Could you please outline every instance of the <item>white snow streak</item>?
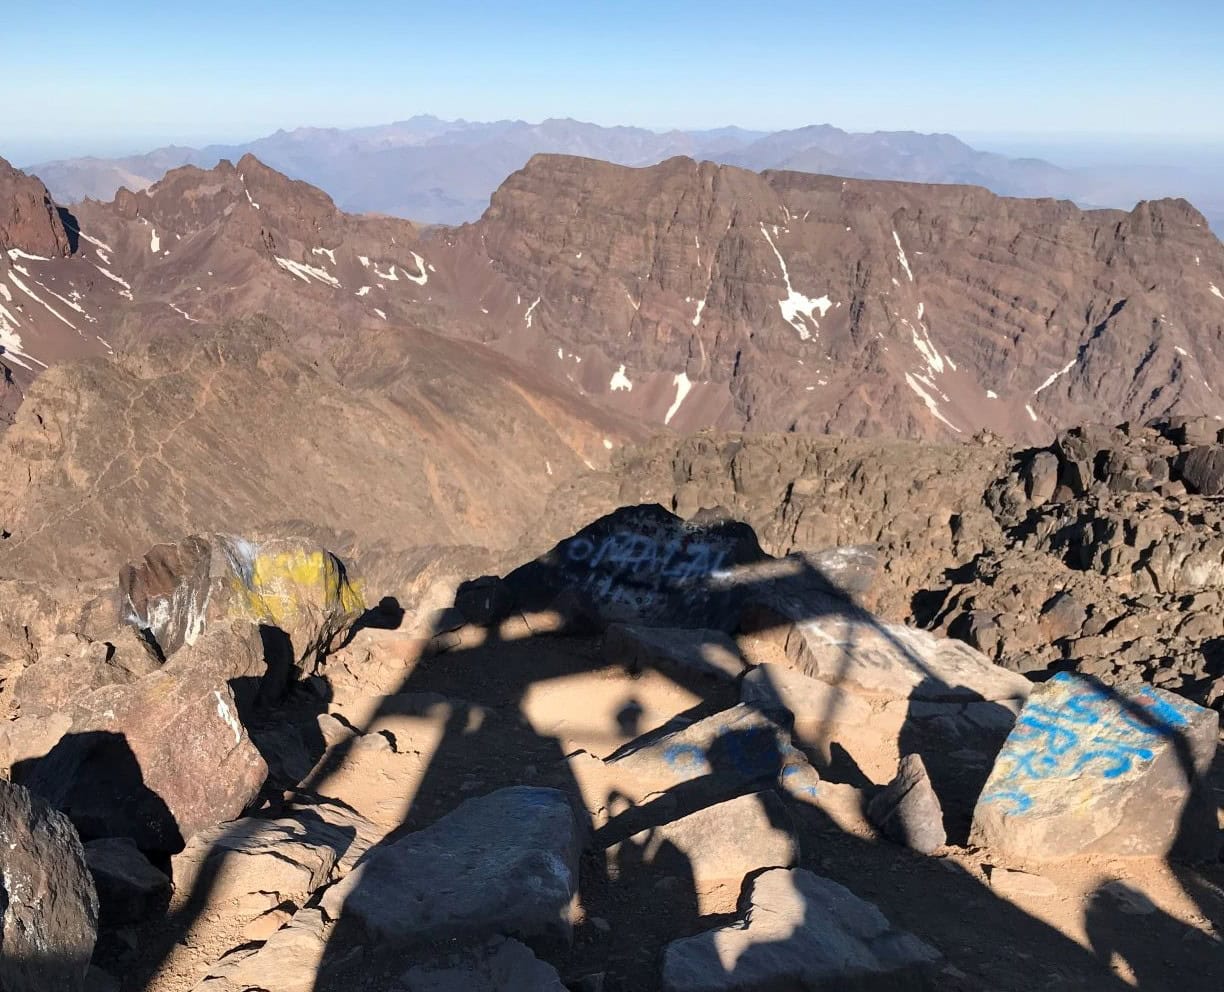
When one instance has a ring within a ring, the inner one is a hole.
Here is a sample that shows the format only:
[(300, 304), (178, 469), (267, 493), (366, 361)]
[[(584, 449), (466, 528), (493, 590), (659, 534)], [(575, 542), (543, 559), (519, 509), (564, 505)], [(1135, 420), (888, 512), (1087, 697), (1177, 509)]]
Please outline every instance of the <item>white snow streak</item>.
[(275, 257), (276, 264), (309, 284), (312, 278), (336, 288), (340, 288), (340, 283), (334, 276), (322, 269), (280, 257)]
[(418, 285), (425, 285), (428, 280), (428, 275), (425, 260), (418, 254), (412, 250), (412, 254), (418, 269), (418, 275), (413, 275), (405, 270), (404, 274), (406, 278)]
[(1050, 386), (1060, 377), (1068, 372), (1076, 363), (1078, 359), (1073, 357), (1065, 366), (1053, 373), (1040, 385), (1035, 389), (1033, 395), (1037, 395)]
[(354, 294), (359, 297), (363, 297), (367, 295), (370, 291), (371, 287), (367, 286), (363, 286)]
[(1224, 300), (1224, 293), (1214, 284), (1209, 284), (1209, 287), (1212, 294)]
[(1179, 346), (1175, 346), (1175, 351), (1179, 354), (1183, 356), (1187, 356), (1188, 354), (1184, 349)]
[(59, 320), (74, 331), (78, 330), (73, 324), (26, 286), (18, 277), (12, 269), (8, 274), (14, 285), (32, 299), (40, 304)]
[(157, 254), (160, 250), (160, 241), (155, 228), (151, 228), (150, 245), (150, 249), (152, 253)]
[(386, 321), (387, 319), (385, 312), (382, 310), (374, 307), (374, 313), (378, 316), (383, 320)]
[(610, 379), (610, 391), (631, 391), (633, 387), (632, 383), (626, 375), (626, 367), (622, 363)]
[(318, 247), (316, 248), (312, 248), (312, 254), (319, 256), (326, 256), (332, 264), (336, 264), (336, 262), (334, 250)]
[(787, 289), (787, 297), (778, 303), (783, 318), (797, 331), (801, 340), (809, 340), (812, 336), (800, 314), (810, 320), (813, 328), (818, 334), (819, 324), (812, 312), (818, 310), (822, 319), (833, 304), (827, 295), (814, 299), (797, 292), (792, 286), (787, 266), (784, 260), (764, 224), (761, 222), (760, 228), (776, 257), (779, 263)]
[(168, 306), (183, 317), (189, 322), (198, 322), (198, 319), (192, 317), (182, 309), (172, 303), (167, 303)]
[(8, 253), (10, 260), (15, 261), (22, 259), (32, 261), (50, 261), (46, 257), (29, 254), (20, 249), (9, 249)]
[(898, 233), (894, 229), (893, 233), (894, 241), (896, 245), (898, 254), (898, 258), (910, 281), (914, 282), (914, 277), (909, 264), (905, 253), (900, 241)]
[(665, 416), (665, 425), (670, 423), (671, 420), (678, 411), (691, 389), (693, 385), (685, 372), (681, 372), (674, 377), (673, 381), (676, 387), (676, 398), (668, 410)]
[(97, 248), (100, 248), (113, 253), (114, 249), (103, 241), (92, 237), (82, 232), (78, 232), (79, 236)]
[(525, 320), (527, 328), (531, 328), (533, 323), (533, 312), (541, 301), (541, 297), (537, 297), (535, 301), (529, 306), (525, 314)]
[(1025, 409), (1029, 416), (1032, 421), (1037, 422), (1038, 418), (1036, 414), (1030, 405), (1026, 403)]
[(694, 327), (699, 326), (704, 308), (706, 304), (706, 300), (701, 300), (697, 302), (695, 315), (692, 322)]
[(958, 433), (962, 433), (960, 429), (945, 417), (939, 409), (937, 401), (920, 385), (911, 374), (907, 372), (905, 378), (908, 385), (923, 401), (932, 415)]
[(124, 280), (103, 267), (95, 264), (95, 268), (104, 276), (120, 285), (126, 290), (130, 290), (132, 286)]
[(998, 395), (992, 390), (986, 390), (986, 397), (993, 400), (998, 398)]

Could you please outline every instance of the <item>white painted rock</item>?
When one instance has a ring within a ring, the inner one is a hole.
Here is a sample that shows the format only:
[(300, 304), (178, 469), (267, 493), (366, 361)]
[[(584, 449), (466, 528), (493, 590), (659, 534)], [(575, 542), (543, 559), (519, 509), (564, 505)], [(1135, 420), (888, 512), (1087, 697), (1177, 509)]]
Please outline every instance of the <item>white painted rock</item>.
[(1081, 676), (1061, 673), (1033, 691), (996, 761), (976, 807), (970, 841), (976, 845), (1022, 858), (1054, 859), (1086, 854), (1160, 856), (1174, 849), (1187, 856), (1216, 857), (1220, 842), (1211, 805), (1198, 799), (1200, 781), (1214, 757), (1219, 727), (1218, 713), (1151, 686), (1129, 690), (1113, 689)]

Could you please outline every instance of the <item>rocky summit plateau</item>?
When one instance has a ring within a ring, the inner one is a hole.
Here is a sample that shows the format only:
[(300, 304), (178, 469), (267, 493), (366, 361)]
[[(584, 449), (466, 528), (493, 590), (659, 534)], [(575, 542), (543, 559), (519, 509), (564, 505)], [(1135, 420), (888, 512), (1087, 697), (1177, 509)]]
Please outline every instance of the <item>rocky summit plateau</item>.
[(0, 983), (4, 992), (278, 992), (938, 990), (1217, 990), (1224, 951), (1224, 499), (1224, 249), (1193, 205), (1176, 199), (1087, 212), (1064, 200), (1003, 198), (983, 189), (747, 169), (679, 158), (640, 168), (541, 154), (503, 182), (480, 220), (451, 227), (341, 211), (325, 193), (246, 157), (207, 169), (185, 165), (142, 190), (63, 207), (37, 179), (0, 162)]

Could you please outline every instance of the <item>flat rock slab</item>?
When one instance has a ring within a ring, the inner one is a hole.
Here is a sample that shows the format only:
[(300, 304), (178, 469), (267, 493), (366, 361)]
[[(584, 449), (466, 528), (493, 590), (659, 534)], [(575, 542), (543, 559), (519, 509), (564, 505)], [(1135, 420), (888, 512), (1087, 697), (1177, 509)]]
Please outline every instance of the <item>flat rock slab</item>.
[(801, 782), (815, 794), (817, 777), (806, 757), (792, 745), (787, 729), (766, 714), (751, 706), (740, 704), (670, 733), (632, 744), (607, 762), (609, 768), (634, 777), (642, 788), (664, 788), (679, 783), (708, 779), (730, 790), (752, 783), (778, 782), (792, 787)]
[(407, 943), (498, 936), (569, 938), (572, 932), (569, 910), (578, 885), (578, 858), (584, 840), (567, 797), (559, 790), (515, 786), (468, 801), (427, 828), (373, 851), (360, 866), (324, 894), (321, 904), (328, 917), (359, 926), (370, 938)]
[(1186, 856), (1217, 857), (1219, 841), (1212, 804), (1200, 801), (1200, 783), (1214, 756), (1219, 728), (1218, 714), (1165, 691), (1148, 686), (1129, 690), (1110, 688), (1085, 677), (1061, 673), (1033, 691), (997, 759), (975, 809), (970, 843), (1021, 858), (1054, 859), (1086, 854), (1160, 856), (1176, 849)]
[(23, 788), (0, 779), (0, 907), (0, 987), (7, 992), (45, 992), (49, 989), (77, 992), (83, 989), (97, 934), (98, 900), (80, 839), (68, 818)]
[(793, 821), (785, 805), (776, 793), (766, 791), (740, 797), (704, 808), (681, 818), (646, 829), (609, 848), (609, 857), (614, 865), (620, 866), (622, 855), (631, 854), (633, 862), (645, 861), (654, 871), (679, 873), (700, 886), (721, 881), (739, 881), (749, 874), (762, 868), (791, 867), (798, 862), (799, 846)]
[(211, 904), (256, 892), (273, 893), (279, 902), (304, 903), (310, 895), (354, 863), (380, 832), (356, 813), (343, 813), (337, 807), (321, 806), (293, 810), (292, 815), (275, 819), (245, 818), (199, 834), (172, 860), (178, 889), (192, 892), (203, 879)]
[(839, 597), (817, 593), (803, 598), (769, 597), (754, 603), (746, 615), (746, 624), (756, 634), (767, 634), (780, 642), (794, 667), (812, 677), (847, 690), (884, 698), (948, 702), (1025, 700), (1032, 686), (1022, 675), (1003, 669), (963, 642), (941, 637), (919, 629), (885, 621)]
[(742, 675), (749, 667), (734, 641), (726, 634), (718, 630), (655, 628), (624, 624), (613, 624), (605, 631), (603, 650), (606, 661), (636, 670), (647, 668), (669, 669), (733, 681)]
[(753, 882), (749, 910), (741, 922), (673, 942), (664, 950), (661, 987), (667, 992), (753, 992), (780, 989), (820, 992), (841, 992), (846, 989), (903, 990), (931, 988), (931, 968), (941, 957), (938, 951), (911, 934), (894, 928), (875, 905), (864, 901), (839, 884), (802, 869), (777, 869), (760, 874)]
[(567, 992), (557, 972), (551, 965), (538, 959), (527, 946), (514, 939), (502, 938), (455, 950), (415, 964), (404, 972), (388, 992)]

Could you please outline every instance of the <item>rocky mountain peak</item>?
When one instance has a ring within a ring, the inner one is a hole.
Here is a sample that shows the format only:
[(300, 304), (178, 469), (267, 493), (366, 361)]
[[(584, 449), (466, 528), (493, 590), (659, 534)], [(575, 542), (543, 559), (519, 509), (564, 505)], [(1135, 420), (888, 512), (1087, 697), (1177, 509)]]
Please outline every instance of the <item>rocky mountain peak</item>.
[(72, 253), (70, 238), (51, 195), (41, 181), (15, 168), (0, 157), (0, 249), (25, 252), (33, 255), (66, 257)]

